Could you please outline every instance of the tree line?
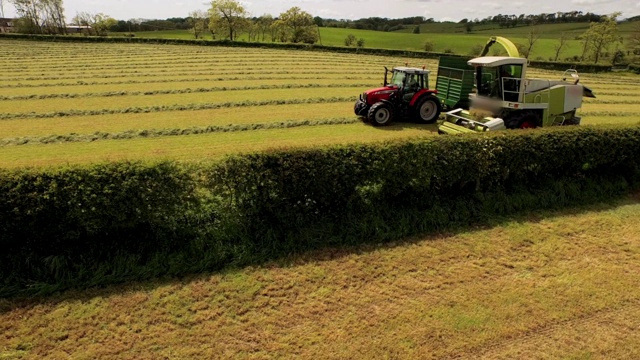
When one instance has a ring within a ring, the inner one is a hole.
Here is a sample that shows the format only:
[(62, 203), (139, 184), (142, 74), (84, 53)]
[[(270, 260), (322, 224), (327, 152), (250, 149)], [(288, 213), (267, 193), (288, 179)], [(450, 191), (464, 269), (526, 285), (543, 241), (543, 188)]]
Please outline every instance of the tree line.
[[(171, 18), (164, 20), (148, 20), (134, 19), (127, 21), (118, 21), (107, 15), (100, 13), (95, 14), (83, 12), (79, 13), (71, 20), (71, 24), (81, 27), (83, 31), (90, 35), (106, 35), (108, 31), (129, 32), (151, 30), (189, 30), (197, 40), (209, 36), (215, 40), (236, 40), (239, 35), (246, 34), (249, 41), (261, 41), (303, 43), (316, 43), (320, 38), (319, 27), (342, 27), (389, 31), (392, 27), (411, 25), (415, 26), (435, 21), (421, 17), (414, 17), (398, 19), (369, 18), (352, 21), (348, 20), (325, 19), (315, 17), (297, 7), (293, 7), (276, 17), (266, 14), (259, 17), (251, 17), (243, 5), (236, 0), (213, 0), (208, 11), (200, 10), (192, 11), (187, 18)], [(572, 12), (531, 15), (498, 15), (479, 20), (462, 19), (461, 24), (492, 23), (504, 24), (514, 22), (531, 25), (525, 44), (519, 44), (520, 52), (528, 58), (541, 34), (535, 25), (553, 22), (590, 22), (590, 28), (576, 39), (581, 43), (581, 55), (570, 60), (583, 62), (590, 60), (597, 64), (605, 58), (610, 59), (612, 63), (620, 63), (640, 57), (640, 22), (632, 33), (625, 48), (622, 37), (618, 34), (617, 25), (620, 12), (609, 15), (599, 15), (577, 11)], [(16, 9), (20, 17), (16, 22), (17, 32), (39, 34), (67, 34), (67, 28), (64, 16), (63, 0), (8, 0)], [(557, 61), (572, 39), (564, 33), (555, 46), (555, 57), (549, 60)], [(345, 46), (364, 46), (364, 39), (357, 40), (351, 35), (345, 39)]]
[(573, 11), (569, 12), (543, 13), (535, 15), (533, 14), (507, 15), (499, 14), (481, 19), (477, 18), (473, 19), (463, 19), (458, 23), (467, 24), (476, 24), (480, 25), (489, 24), (496, 24), (503, 28), (507, 27), (528, 26), (538, 24), (571, 23), (598, 22), (602, 21), (606, 15), (600, 15), (589, 12), (585, 13), (581, 11)]
[(66, 27), (63, 4), (62, 0), (8, 0), (15, 8), (20, 17), (16, 22), (16, 27), (20, 32), (38, 34), (66, 34)]
[(302, 43), (316, 43), (319, 38), (319, 31), (311, 15), (297, 7), (293, 7), (282, 13), (276, 18), (268, 14), (258, 17), (250, 17), (243, 5), (234, 0), (213, 0), (208, 11), (197, 10), (190, 13), (186, 21), (192, 33), (196, 39), (203, 38), (207, 33), (215, 40), (236, 40), (240, 34), (247, 34), (250, 41), (262, 41)]

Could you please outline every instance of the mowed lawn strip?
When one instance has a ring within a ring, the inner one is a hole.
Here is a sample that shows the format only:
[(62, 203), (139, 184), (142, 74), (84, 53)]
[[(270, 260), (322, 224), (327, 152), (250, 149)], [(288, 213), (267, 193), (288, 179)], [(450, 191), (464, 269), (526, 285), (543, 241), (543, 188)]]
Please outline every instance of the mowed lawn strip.
[(245, 78), (238, 78), (234, 80), (220, 80), (210, 77), (200, 80), (194, 78), (187, 81), (176, 81), (168, 80), (164, 82), (144, 83), (127, 83), (80, 85), (73, 85), (35, 88), (31, 87), (0, 88), (0, 96), (11, 98), (21, 96), (74, 95), (94, 94), (98, 95), (106, 93), (133, 92), (176, 91), (188, 89), (237, 88), (245, 87), (278, 86), (325, 85), (341, 86), (369, 84), (373, 86), (381, 84), (382, 80), (369, 76), (350, 77), (346, 79), (342, 76), (332, 75), (334, 76), (318, 77), (304, 76), (282, 79), (262, 79), (258, 77), (249, 79)]
[(494, 228), (426, 238), (404, 243), (318, 251), (261, 267), (233, 270), (179, 280), (126, 285), (100, 290), (73, 291), (42, 301), (3, 300), (0, 316), (1, 356), (29, 359), (62, 356), (77, 358), (127, 359), (186, 358), (231, 358), (242, 359), (294, 357), (336, 359), (408, 358), (415, 359), (484, 358), (587, 359), (591, 358), (628, 359), (640, 357), (640, 223), (640, 196), (613, 207), (598, 206), (590, 211), (580, 210), (508, 221)]
[(63, 135), (74, 133), (79, 134), (92, 134), (96, 132), (116, 133), (131, 130), (170, 129), (186, 129), (191, 127), (224, 126), (232, 124), (258, 124), (287, 121), (302, 120), (315, 120), (339, 117), (353, 117), (353, 103), (338, 102), (334, 103), (283, 105), (272, 105), (238, 108), (224, 108), (208, 110), (163, 112), (132, 114), (118, 114), (91, 116), (75, 116), (37, 119), (17, 119), (0, 121), (0, 134), (5, 138), (32, 136)]
[(253, 73), (257, 74), (261, 73), (265, 73), (279, 69), (284, 72), (296, 73), (314, 71), (312, 72), (324, 73), (336, 71), (343, 71), (346, 73), (363, 73), (360, 65), (356, 64), (349, 66), (329, 65), (329, 66), (318, 64), (290, 65), (285, 68), (269, 64), (264, 65), (244, 66), (231, 65), (218, 67), (209, 65), (200, 67), (186, 66), (182, 66), (171, 68), (133, 69), (121, 69), (99, 70), (40, 73), (36, 76), (20, 73), (19, 76), (12, 76), (8, 77), (8, 81), (17, 81), (33, 79), (41, 77), (45, 79), (94, 78), (108, 78), (146, 76), (162, 76), (168, 73), (188, 73), (192, 72), (200, 74), (221, 74), (233, 72), (245, 74)]
[(582, 108), (578, 110), (578, 114), (582, 112), (608, 112), (615, 113), (636, 114), (640, 114), (640, 102), (633, 104), (612, 104), (592, 103), (585, 101), (583, 104)]
[[(192, 56), (185, 56), (172, 60), (146, 59), (134, 60), (124, 63), (88, 63), (75, 65), (67, 63), (61, 64), (55, 62), (41, 63), (37, 66), (9, 66), (7, 71), (16, 75), (29, 76), (44, 74), (93, 72), (99, 71), (110, 72), (119, 70), (126, 71), (161, 71), (193, 69), (201, 70), (215, 68), (251, 68), (272, 67), (285, 69), (290, 68), (302, 68), (313, 66), (324, 68), (356, 68), (362, 63), (359, 62), (336, 59), (329, 56), (313, 58), (286, 57), (283, 52), (281, 56), (269, 58), (257, 56), (253, 58), (239, 58), (232, 56), (222, 59), (199, 58)], [(380, 62), (372, 62), (370, 63), (380, 65)]]
[[(581, 125), (593, 125), (595, 126), (608, 124), (623, 125), (636, 125), (640, 124), (640, 113), (636, 113), (632, 114), (618, 114), (618, 116), (602, 115), (590, 115), (582, 117)], [(621, 115), (629, 115), (627, 116), (619, 116)]]
[[(3, 82), (0, 86), (0, 92), (5, 96), (11, 96), (13, 93), (9, 90), (16, 89), (26, 89), (40, 91), (47, 93), (47, 90), (54, 89), (64, 90), (62, 93), (70, 92), (66, 88), (72, 89), (77, 86), (81, 87), (104, 86), (114, 86), (114, 91), (117, 91), (117, 86), (122, 85), (136, 85), (142, 88), (148, 84), (187, 83), (197, 84), (202, 82), (244, 81), (249, 83), (268, 79), (277, 80), (292, 80), (294, 84), (299, 80), (322, 79), (348, 80), (359, 79), (370, 79), (373, 74), (350, 74), (346, 75), (339, 72), (324, 74), (314, 74), (310, 73), (294, 74), (272, 72), (269, 74), (258, 74), (246, 75), (234, 73), (228, 73), (223, 75), (207, 74), (167, 74), (166, 76), (150, 77), (102, 79), (92, 79), (40, 80), (42, 79), (14, 82), (15, 83)], [(377, 79), (381, 79), (380, 74), (375, 74)]]
[(219, 158), (227, 154), (245, 153), (277, 148), (305, 147), (324, 146), (338, 144), (372, 142), (420, 136), (436, 136), (437, 132), (435, 125), (421, 125), (406, 123), (389, 126), (383, 129), (360, 123), (344, 125), (328, 125), (295, 127), (295, 128), (216, 133), (196, 135), (174, 136), (75, 143), (36, 144), (0, 147), (0, 168), (25, 167), (41, 167), (123, 160), (160, 160), (164, 159), (194, 161)]
[(88, 110), (103, 110), (126, 109), (132, 107), (153, 107), (177, 105), (203, 104), (236, 102), (281, 100), (338, 97), (355, 97), (362, 92), (362, 87), (341, 87), (339, 88), (314, 88), (292, 89), (245, 90), (233, 91), (224, 91), (204, 93), (172, 94), (161, 94), (150, 96), (123, 96), (115, 98), (107, 97), (72, 99), (48, 99), (4, 101), (0, 103), (0, 113), (13, 114), (23, 114), (28, 113), (43, 114), (73, 110), (77, 111)]
[(151, 82), (172, 77), (181, 77), (196, 76), (201, 78), (208, 77), (221, 77), (226, 78), (243, 76), (247, 77), (264, 76), (272, 77), (279, 74), (286, 78), (286, 76), (298, 76), (314, 74), (318, 74), (324, 76), (330, 75), (359, 76), (371, 74), (371, 70), (345, 71), (337, 67), (333, 68), (315, 69), (305, 68), (286, 70), (273, 68), (263, 69), (244, 69), (240, 68), (228, 69), (218, 69), (219, 71), (212, 70), (159, 72), (153, 73), (149, 72), (127, 73), (103, 74), (87, 74), (67, 75), (6, 78), (2, 83), (11, 86), (46, 84), (51, 84), (68, 83), (71, 81), (77, 81), (78, 83), (94, 81), (109, 82), (128, 80), (143, 81)]

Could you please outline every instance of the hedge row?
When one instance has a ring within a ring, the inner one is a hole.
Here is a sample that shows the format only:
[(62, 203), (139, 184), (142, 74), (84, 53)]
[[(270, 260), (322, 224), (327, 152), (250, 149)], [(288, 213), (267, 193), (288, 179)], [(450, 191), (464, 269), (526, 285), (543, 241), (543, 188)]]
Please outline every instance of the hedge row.
[[(10, 38), (43, 41), (90, 42), (127, 43), (140, 43), (186, 45), (213, 46), (282, 49), (291, 49), (313, 51), (324, 51), (342, 53), (354, 53), (372, 55), (438, 59), (442, 56), (459, 56), (454, 54), (431, 52), (388, 49), (360, 48), (302, 44), (246, 42), (223, 40), (209, 41), (211, 40), (169, 39), (118, 37), (60, 36), (50, 35), (13, 34), (0, 34), (0, 38)], [(609, 65), (565, 63), (557, 62), (531, 61), (531, 66), (543, 69), (563, 71), (572, 68), (584, 72), (610, 72), (613, 66)]]
[(166, 275), (184, 274), (258, 262), (318, 247), (385, 241), (491, 221), (497, 216), (610, 200), (637, 188), (640, 181), (640, 127), (620, 128), (573, 128), (512, 131), (480, 136), (449, 136), (372, 145), (354, 145), (320, 149), (286, 150), (236, 156), (214, 163), (182, 164), (167, 162), (152, 164), (126, 162), (46, 170), (29, 169), (0, 171), (0, 296), (48, 291), (73, 286), (87, 286)]
[(529, 61), (529, 65), (533, 67), (541, 69), (563, 71), (569, 69), (575, 69), (580, 72), (589, 73), (593, 73), (612, 72), (612, 65), (599, 64), (579, 63), (552, 62), (540, 61)]

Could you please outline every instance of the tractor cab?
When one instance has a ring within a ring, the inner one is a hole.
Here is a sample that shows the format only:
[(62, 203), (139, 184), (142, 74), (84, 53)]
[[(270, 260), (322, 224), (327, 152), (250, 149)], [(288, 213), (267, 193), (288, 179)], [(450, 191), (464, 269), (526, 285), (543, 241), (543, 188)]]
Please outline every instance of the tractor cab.
[(477, 91), (476, 97), (481, 98), (498, 100), (502, 102), (509, 102), (516, 103), (523, 102), (524, 85), (524, 81), (526, 74), (526, 59), (522, 58), (506, 57), (481, 57), (470, 60), (468, 63), (476, 68), (475, 83)]
[(365, 91), (356, 102), (354, 109), (355, 114), (367, 120), (376, 126), (388, 125), (393, 119), (402, 118), (411, 118), (424, 123), (432, 123), (436, 121), (441, 111), (440, 101), (436, 98), (437, 90), (429, 90), (429, 83), (428, 78), (430, 71), (423, 68), (403, 67), (396, 67), (391, 70), (385, 67), (383, 87)]
[[(396, 88), (398, 92), (396, 101), (397, 100), (404, 102), (410, 102), (414, 94), (420, 90), (429, 88), (428, 76), (431, 71), (419, 68), (397, 67), (390, 71), (385, 67), (385, 87), (391, 87)], [(391, 78), (390, 82), (387, 81), (388, 73), (391, 73)]]

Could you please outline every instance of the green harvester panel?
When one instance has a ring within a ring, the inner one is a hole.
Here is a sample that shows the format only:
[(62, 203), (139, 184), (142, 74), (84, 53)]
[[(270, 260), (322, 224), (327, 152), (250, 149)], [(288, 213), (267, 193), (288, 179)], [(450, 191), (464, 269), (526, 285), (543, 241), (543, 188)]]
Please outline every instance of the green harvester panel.
[(436, 87), (438, 93), (437, 95), (443, 105), (451, 109), (460, 108), (469, 108), (469, 94), (473, 92), (474, 84), (474, 68), (467, 64), (468, 58), (462, 57), (441, 57), (439, 63)]

